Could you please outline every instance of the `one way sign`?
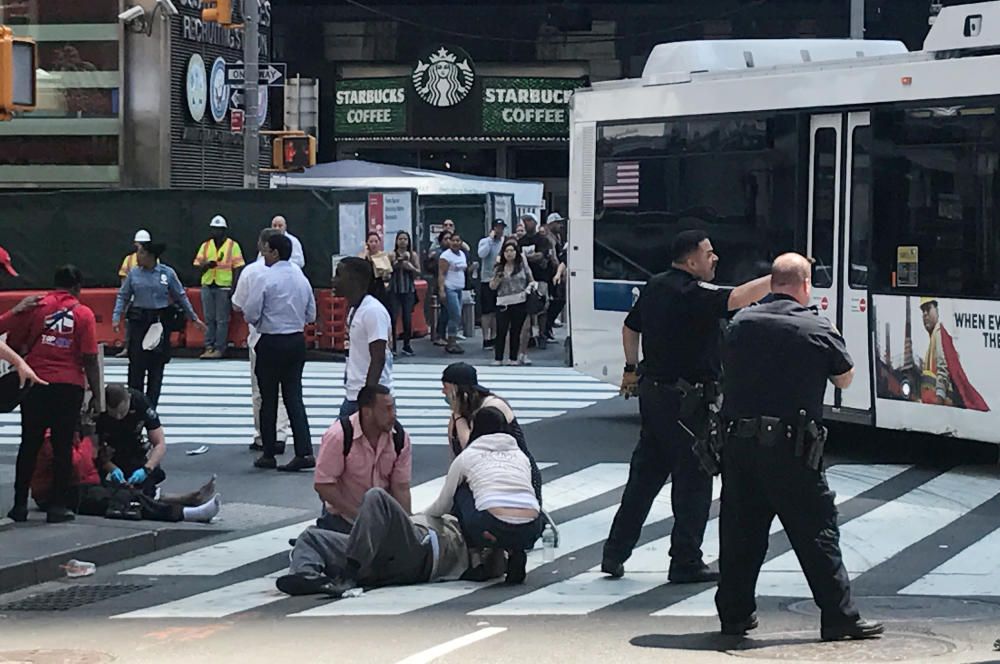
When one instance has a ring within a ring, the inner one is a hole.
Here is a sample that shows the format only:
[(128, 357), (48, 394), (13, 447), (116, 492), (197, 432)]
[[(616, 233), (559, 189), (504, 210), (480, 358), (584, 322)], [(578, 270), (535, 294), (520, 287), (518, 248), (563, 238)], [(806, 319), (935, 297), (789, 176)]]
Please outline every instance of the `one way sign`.
[[(284, 86), (284, 81), (286, 77), (287, 65), (284, 63), (263, 63), (259, 66), (258, 77), (258, 84), (273, 87), (279, 87)], [(242, 64), (226, 64), (225, 73), (226, 84), (231, 87), (238, 88), (245, 87), (246, 83), (245, 78), (245, 66)]]

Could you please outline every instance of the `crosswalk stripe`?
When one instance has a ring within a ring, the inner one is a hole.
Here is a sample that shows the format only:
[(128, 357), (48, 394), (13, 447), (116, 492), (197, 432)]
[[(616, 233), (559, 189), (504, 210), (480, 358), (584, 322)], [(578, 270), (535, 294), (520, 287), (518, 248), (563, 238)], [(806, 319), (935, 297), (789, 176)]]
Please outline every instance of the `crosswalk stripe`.
[(904, 595), (956, 596), (1000, 596), (1000, 527), (954, 556), (899, 592)]
[[(574, 577), (546, 586), (504, 602), (490, 609), (487, 615), (584, 615), (640, 594), (648, 592), (668, 582), (667, 575), (668, 554), (671, 538), (667, 536), (650, 542), (637, 548), (627, 563), (627, 576), (619, 580), (610, 580), (600, 572), (600, 565)], [(839, 466), (829, 472), (831, 487), (838, 493), (838, 501), (842, 502), (872, 488), (903, 471), (907, 466), (867, 466), (860, 470)], [(704, 537), (703, 554), (706, 563), (710, 564), (718, 558), (718, 518), (709, 520)], [(707, 595), (710, 601), (714, 596), (714, 589), (695, 596)], [(779, 530), (781, 525), (776, 522), (772, 525), (772, 532)], [(652, 615), (669, 615), (661, 611)]]
[[(472, 593), (495, 582), (476, 583), (456, 581), (429, 585), (375, 589), (358, 598), (347, 601), (334, 601), (303, 612), (292, 614), (289, 617), (314, 617), (360, 615), (399, 615), (449, 601)], [(593, 512), (559, 525), (560, 558), (597, 543), (605, 538), (618, 506), (614, 505), (607, 508)], [(655, 500), (646, 522), (651, 523), (664, 520), (671, 516), (670, 493), (668, 484)], [(544, 565), (543, 551), (536, 549), (528, 553), (527, 568), (529, 572)], [(717, 495), (721, 485), (716, 483), (714, 489)], [(580, 498), (586, 499), (586, 494), (579, 494)]]
[(628, 464), (620, 463), (599, 463), (546, 483), (543, 488), (543, 507), (547, 512), (552, 513), (569, 506), (580, 503), (622, 486), (626, 483), (628, 474)]
[(160, 619), (183, 618), (218, 618), (274, 603), (288, 598), (275, 588), (275, 579), (284, 572), (276, 572), (264, 577), (254, 578), (173, 601), (121, 614), (110, 616), (114, 619)]

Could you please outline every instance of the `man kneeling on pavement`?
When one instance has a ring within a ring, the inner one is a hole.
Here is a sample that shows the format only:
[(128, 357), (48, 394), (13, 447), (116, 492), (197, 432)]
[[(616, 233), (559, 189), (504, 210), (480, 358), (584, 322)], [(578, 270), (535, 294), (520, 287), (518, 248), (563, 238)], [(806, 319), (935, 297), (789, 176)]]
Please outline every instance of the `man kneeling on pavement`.
[[(124, 519), (144, 519), (173, 522), (184, 521), (209, 521), (217, 515), (221, 506), (220, 496), (215, 493), (215, 477), (197, 491), (179, 495), (163, 495), (158, 486), (166, 476), (160, 465), (166, 451), (165, 436), (157, 414), (142, 392), (119, 385), (109, 385), (105, 390), (107, 410), (97, 418), (96, 429), (88, 423), (80, 423), (73, 442), (73, 484), (69, 504), (77, 507), (77, 512), (85, 515)], [(32, 496), (40, 508), (45, 509), (51, 498), (52, 480), (52, 447), (47, 438), (39, 454), (31, 485)], [(144, 427), (151, 445), (148, 452), (142, 434)]]

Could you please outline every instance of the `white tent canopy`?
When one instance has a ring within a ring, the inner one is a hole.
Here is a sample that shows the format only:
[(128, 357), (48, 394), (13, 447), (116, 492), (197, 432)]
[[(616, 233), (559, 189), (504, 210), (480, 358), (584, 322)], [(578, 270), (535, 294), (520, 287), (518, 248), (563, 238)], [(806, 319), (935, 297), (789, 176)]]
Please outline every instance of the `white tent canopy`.
[(537, 211), (542, 209), (543, 184), (538, 182), (509, 180), (396, 166), (357, 160), (345, 160), (316, 165), (302, 173), (271, 175), (271, 188), (281, 188), (290, 187), (415, 189), (419, 195), (497, 194), (513, 194), (516, 208)]

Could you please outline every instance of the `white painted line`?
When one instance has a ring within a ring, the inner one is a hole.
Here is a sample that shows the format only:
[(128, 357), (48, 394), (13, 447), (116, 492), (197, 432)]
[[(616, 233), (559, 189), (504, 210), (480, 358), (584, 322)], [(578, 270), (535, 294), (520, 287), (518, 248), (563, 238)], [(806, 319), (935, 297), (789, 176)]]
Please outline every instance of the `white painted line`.
[(595, 497), (623, 486), (627, 482), (629, 463), (599, 463), (546, 483), (543, 488), (543, 508), (550, 513)]
[(506, 631), (505, 627), (492, 627), (482, 629), (462, 637), (457, 638), (400, 660), (397, 664), (428, 664), (443, 656), (455, 651)]
[(1000, 596), (1000, 527), (954, 556), (899, 592), (904, 595), (954, 596)]
[(158, 605), (122, 614), (110, 616), (115, 619), (171, 619), (194, 618), (218, 618), (284, 600), (289, 597), (275, 588), (275, 579), (287, 572), (283, 570), (260, 578), (256, 578)]

